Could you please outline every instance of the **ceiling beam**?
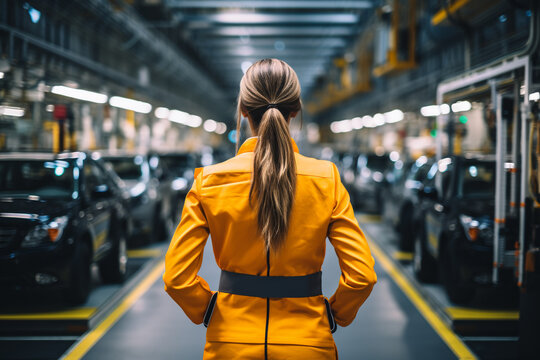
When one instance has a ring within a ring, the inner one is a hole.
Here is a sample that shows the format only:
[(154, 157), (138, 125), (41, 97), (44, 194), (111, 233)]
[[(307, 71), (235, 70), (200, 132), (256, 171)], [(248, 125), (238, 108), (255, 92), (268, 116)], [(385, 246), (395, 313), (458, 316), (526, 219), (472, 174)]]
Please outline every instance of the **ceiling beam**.
[(165, 0), (166, 7), (177, 9), (190, 9), (229, 8), (268, 9), (315, 9), (319, 10), (340, 9), (356, 9), (354, 10), (370, 9), (374, 7), (373, 1), (359, 1), (355, 0), (335, 1), (292, 0), (288, 1), (280, 0), (282, 1), (252, 1), (246, 0), (242, 1), (212, 0)]

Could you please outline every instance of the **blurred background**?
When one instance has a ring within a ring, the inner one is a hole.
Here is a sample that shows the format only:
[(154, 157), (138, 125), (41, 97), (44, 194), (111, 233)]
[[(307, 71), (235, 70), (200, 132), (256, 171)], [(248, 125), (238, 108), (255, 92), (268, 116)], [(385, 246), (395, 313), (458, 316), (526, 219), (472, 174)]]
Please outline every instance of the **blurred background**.
[[(539, 4), (537, 0), (270, 0), (266, 1), (182, 0), (0, 0), (0, 293), (11, 293), (0, 315), (0, 357), (18, 359), (69, 356), (82, 340), (159, 262), (181, 215), (183, 201), (193, 182), (193, 168), (219, 163), (235, 155), (236, 127), (235, 111), (240, 79), (251, 64), (266, 57), (284, 60), (297, 72), (302, 88), (303, 113), (291, 122), (291, 132), (302, 154), (335, 162), (360, 222), (375, 249), (377, 262), (393, 264), (467, 352), (451, 346), (443, 335), (436, 337), (445, 350), (424, 353), (414, 341), (398, 353), (374, 353), (367, 358), (537, 358), (540, 333), (540, 167), (540, 124), (537, 105), (540, 99)], [(344, 344), (344, 358), (355, 358), (354, 339), (335, 337)], [(240, 143), (251, 135), (245, 118), (241, 121)], [(49, 296), (44, 304), (33, 301), (35, 292)], [(41, 344), (39, 357), (27, 346)], [(412, 312), (401, 309), (406, 323)], [(384, 265), (379, 271), (392, 274)]]

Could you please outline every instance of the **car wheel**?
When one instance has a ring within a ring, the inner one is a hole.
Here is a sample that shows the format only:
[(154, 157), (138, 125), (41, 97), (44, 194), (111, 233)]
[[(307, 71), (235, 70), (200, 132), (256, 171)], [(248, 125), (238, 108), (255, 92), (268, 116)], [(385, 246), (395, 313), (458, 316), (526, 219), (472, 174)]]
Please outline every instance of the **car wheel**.
[(100, 274), (104, 283), (120, 283), (124, 281), (127, 273), (127, 242), (124, 235), (119, 235), (119, 237), (110, 250), (109, 254), (102, 261), (99, 266)]
[(426, 246), (424, 239), (424, 233), (421, 231), (415, 234), (414, 239), (414, 245), (413, 266), (415, 275), (417, 279), (423, 282), (435, 282), (437, 278), (437, 269), (435, 261), (427, 251)]
[(447, 241), (444, 247), (441, 259), (441, 275), (442, 281), (448, 296), (452, 302), (461, 304), (469, 302), (474, 297), (475, 293), (474, 286), (466, 284), (465, 283), (460, 273), (460, 267), (459, 258), (450, 241)]
[(70, 304), (77, 305), (84, 303), (87, 299), (90, 292), (91, 284), (91, 253), (88, 244), (81, 242), (76, 249), (74, 258), (72, 262), (71, 273), (68, 285), (65, 291), (65, 298)]

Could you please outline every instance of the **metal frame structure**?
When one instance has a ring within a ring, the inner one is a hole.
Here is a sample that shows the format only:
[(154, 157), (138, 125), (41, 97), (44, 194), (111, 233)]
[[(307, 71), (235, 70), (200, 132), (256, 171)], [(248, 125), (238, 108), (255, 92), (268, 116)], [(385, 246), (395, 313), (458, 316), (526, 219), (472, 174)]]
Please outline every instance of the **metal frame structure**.
[[(523, 279), (523, 267), (525, 244), (525, 200), (527, 195), (528, 163), (528, 140), (529, 124), (528, 120), (531, 68), (529, 55), (521, 57), (516, 57), (496, 65), (487, 67), (479, 71), (473, 72), (459, 78), (440, 83), (437, 88), (437, 104), (442, 104), (444, 95), (453, 91), (485, 81), (491, 81), (492, 100), (497, 111), (497, 124), (498, 128), (497, 145), (497, 163), (496, 200), (495, 220), (496, 228), (494, 243), (494, 252), (492, 282), (496, 284), (498, 280), (498, 272), (503, 263), (504, 244), (499, 237), (500, 225), (504, 219), (504, 209), (505, 191), (498, 188), (504, 185), (504, 166), (506, 150), (505, 137), (498, 133), (503, 130), (504, 123), (500, 111), (500, 95), (497, 96), (495, 79), (502, 75), (523, 68), (524, 98), (521, 108), (521, 169), (520, 185), (521, 189), (520, 196), (518, 265), (518, 285), (521, 286)], [(447, 116), (441, 115), (437, 119), (437, 159), (442, 158), (442, 143), (441, 133), (446, 121)], [(501, 243), (503, 247), (501, 252)]]

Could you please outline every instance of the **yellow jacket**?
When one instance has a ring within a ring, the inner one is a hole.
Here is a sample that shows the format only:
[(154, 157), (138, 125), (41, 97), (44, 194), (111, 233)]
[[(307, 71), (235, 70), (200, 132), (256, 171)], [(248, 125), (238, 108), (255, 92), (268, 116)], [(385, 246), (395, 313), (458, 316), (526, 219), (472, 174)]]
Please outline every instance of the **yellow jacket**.
[[(193, 186), (186, 197), (181, 220), (175, 232), (166, 256), (166, 269), (163, 277), (166, 291), (182, 308), (190, 319), (197, 324), (201, 323), (212, 293), (206, 281), (197, 275), (201, 265), (204, 246), (210, 233), (217, 266), (228, 271), (263, 276), (267, 275), (266, 252), (263, 241), (257, 230), (257, 213), (248, 203), (253, 158), (257, 137), (247, 139), (236, 156), (222, 163), (206, 167), (196, 172)], [(283, 246), (277, 254), (270, 252), (270, 276), (299, 276), (319, 272), (323, 263), (327, 236), (335, 249), (342, 271), (338, 288), (329, 301), (337, 324), (344, 327), (352, 322), (359, 308), (369, 295), (376, 281), (374, 262), (364, 235), (358, 225), (346, 190), (341, 182), (337, 168), (333, 163), (302, 156), (293, 140), (298, 175), (295, 198), (287, 237)], [(265, 343), (266, 334), (268, 344), (290, 344), (320, 346), (333, 346), (323, 295), (300, 298), (270, 298), (267, 329), (267, 299), (224, 293), (219, 293), (207, 334), (207, 341), (250, 343)]]

